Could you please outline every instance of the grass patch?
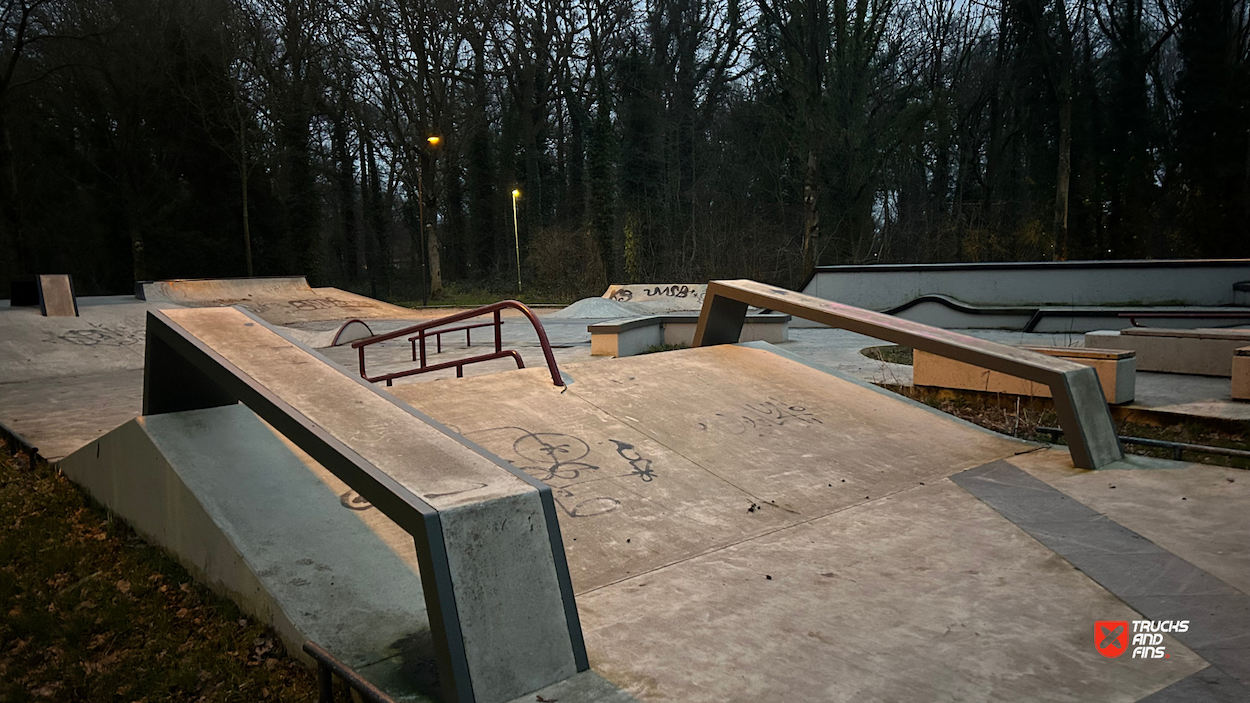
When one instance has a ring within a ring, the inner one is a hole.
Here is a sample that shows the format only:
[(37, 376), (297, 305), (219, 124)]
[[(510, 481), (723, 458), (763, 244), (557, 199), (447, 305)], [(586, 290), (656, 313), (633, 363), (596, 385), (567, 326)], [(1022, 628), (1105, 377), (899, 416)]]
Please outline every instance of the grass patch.
[(887, 345), (885, 346), (877, 346), (865, 348), (860, 350), (861, 354), (873, 360), (909, 366), (913, 365), (913, 352), (912, 348), (895, 345)]
[(168, 555), (137, 537), (123, 522), (112, 518), (55, 469), (45, 464), (27, 467), (26, 460), (0, 451), (0, 626), (0, 702), (9, 703), (32, 701), (214, 701), (316, 700), (315, 674), (284, 653), (282, 643), (269, 628), (240, 613), (233, 603), (198, 584)]
[(678, 344), (660, 344), (650, 346), (638, 355), (685, 349), (690, 348), (685, 344), (680, 343)]

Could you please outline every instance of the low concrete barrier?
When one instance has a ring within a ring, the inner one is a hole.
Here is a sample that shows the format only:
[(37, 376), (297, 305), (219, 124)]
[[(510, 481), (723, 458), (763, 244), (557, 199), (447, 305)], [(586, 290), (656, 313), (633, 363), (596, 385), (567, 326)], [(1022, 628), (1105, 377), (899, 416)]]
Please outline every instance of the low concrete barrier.
[(1195, 329), (1129, 328), (1119, 331), (1092, 331), (1085, 334), (1085, 346), (1092, 348), (1130, 350), (1137, 352), (1137, 370), (1145, 371), (1231, 377), (1233, 356), (1238, 348), (1250, 345), (1250, 329)]
[[(913, 381), (915, 385), (1052, 398), (1048, 385), (986, 369), (945, 357), (917, 350), (913, 356)], [(1094, 368), (1108, 403), (1121, 404), (1134, 400), (1136, 361), (1134, 351), (1057, 347), (1024, 346), (1024, 348), (1049, 356), (1066, 359)]]
[(1232, 388), (1231, 392), (1233, 399), (1250, 401), (1250, 346), (1237, 349), (1232, 364)]
[[(698, 315), (653, 315), (589, 325), (588, 330), (591, 334), (591, 352), (593, 356), (625, 357), (640, 354), (650, 348), (662, 345), (675, 345), (692, 346), (698, 322)], [(788, 341), (789, 315), (770, 313), (748, 314), (739, 342), (760, 341), (775, 343)]]

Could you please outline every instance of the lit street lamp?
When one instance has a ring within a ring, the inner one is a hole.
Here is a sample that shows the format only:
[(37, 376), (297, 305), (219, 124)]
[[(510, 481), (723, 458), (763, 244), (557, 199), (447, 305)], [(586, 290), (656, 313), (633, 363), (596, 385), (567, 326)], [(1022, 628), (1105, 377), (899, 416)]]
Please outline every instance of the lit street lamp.
[(519, 248), (519, 229), (517, 217), (517, 200), (521, 194), (519, 189), (512, 190), (512, 204), (514, 219), (514, 237), (516, 249), (518, 292), (522, 290), (521, 277), (521, 266)]

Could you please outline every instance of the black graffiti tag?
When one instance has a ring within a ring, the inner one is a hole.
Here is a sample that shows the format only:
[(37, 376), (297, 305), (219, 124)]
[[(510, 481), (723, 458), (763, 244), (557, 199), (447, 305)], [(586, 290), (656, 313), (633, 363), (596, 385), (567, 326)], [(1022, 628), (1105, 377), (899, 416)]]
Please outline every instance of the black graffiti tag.
[(656, 476), (651, 466), (651, 460), (642, 457), (633, 445), (613, 439), (608, 439), (616, 446), (616, 452), (630, 464), (633, 470), (629, 475), (634, 476), (639, 476), (643, 482), (652, 482)]

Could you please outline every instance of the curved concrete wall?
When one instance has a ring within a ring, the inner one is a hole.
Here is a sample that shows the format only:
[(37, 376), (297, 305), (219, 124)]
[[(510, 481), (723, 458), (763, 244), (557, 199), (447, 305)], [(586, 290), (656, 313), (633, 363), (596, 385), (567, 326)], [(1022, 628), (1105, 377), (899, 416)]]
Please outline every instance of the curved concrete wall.
[(1115, 306), (1140, 305), (1178, 305), (1217, 306), (1234, 304), (1233, 284), (1250, 280), (1250, 259), (1227, 260), (1145, 260), (843, 266), (820, 266), (802, 289), (804, 293), (837, 302), (880, 311), (896, 308), (924, 295), (942, 294), (969, 304), (982, 306), (1051, 305)]

